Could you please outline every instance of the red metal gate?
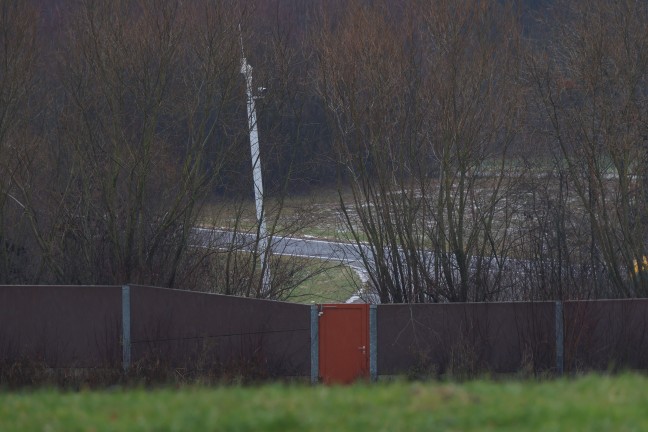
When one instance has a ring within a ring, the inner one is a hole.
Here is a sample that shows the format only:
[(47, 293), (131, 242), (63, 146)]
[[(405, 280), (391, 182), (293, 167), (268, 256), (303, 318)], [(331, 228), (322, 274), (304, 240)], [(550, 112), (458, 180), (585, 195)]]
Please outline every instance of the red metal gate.
[(320, 306), (319, 329), (319, 375), (322, 381), (327, 384), (338, 383), (350, 383), (360, 378), (369, 378), (369, 304), (325, 304)]

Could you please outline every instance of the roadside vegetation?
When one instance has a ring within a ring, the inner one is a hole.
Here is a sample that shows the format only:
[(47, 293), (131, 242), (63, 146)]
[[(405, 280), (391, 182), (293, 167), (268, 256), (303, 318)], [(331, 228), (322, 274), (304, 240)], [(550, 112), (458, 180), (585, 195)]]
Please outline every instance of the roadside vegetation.
[(480, 380), (461, 383), (413, 383), (403, 382), (381, 383), (370, 386), (360, 384), (348, 387), (310, 387), (303, 385), (273, 385), (258, 387), (198, 387), (147, 389), (117, 389), (98, 391), (64, 392), (53, 390), (42, 390), (7, 393), (0, 392), (0, 428), (4, 431), (132, 431), (222, 430), (235, 431), (316, 431), (327, 430), (350, 431), (427, 431), (431, 430), (466, 431), (470, 430), (489, 431), (639, 431), (648, 429), (648, 394), (644, 391), (648, 383), (646, 376), (625, 374), (618, 376), (589, 376), (541, 382)]

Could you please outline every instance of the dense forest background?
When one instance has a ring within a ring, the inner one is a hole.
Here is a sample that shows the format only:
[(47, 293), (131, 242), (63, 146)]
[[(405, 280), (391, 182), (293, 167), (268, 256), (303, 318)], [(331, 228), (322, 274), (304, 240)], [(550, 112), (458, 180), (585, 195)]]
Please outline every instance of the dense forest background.
[[(255, 84), (266, 89), (256, 98), (266, 194), (280, 203), (287, 196), (325, 187), (341, 188), (340, 209), (353, 241), (362, 246), (372, 288), (383, 302), (425, 302), (646, 296), (648, 280), (643, 263), (648, 252), (648, 15), (648, 4), (635, 0), (520, 1), (516, 2), (429, 0), (390, 1), (294, 0), (216, 1), (83, 0), (62, 2), (42, 0), (0, 0), (0, 283), (117, 284), (129, 282), (282, 299), (295, 283), (296, 270), (277, 262), (271, 291), (262, 289), (256, 255), (232, 249), (224, 252), (192, 247), (192, 231), (205, 205), (253, 197), (244, 80), (240, 72), (241, 50), (254, 69)], [(267, 213), (280, 219), (281, 204)]]

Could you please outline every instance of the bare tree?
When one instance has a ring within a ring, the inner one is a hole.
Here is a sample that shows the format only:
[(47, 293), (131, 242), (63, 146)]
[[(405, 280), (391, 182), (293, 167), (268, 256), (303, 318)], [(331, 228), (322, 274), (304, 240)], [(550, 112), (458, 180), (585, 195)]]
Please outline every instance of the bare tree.
[(216, 141), (222, 114), (238, 86), (239, 48), (236, 33), (236, 20), (223, 5), (199, 1), (186, 6), (178, 2), (122, 1), (118, 2), (87, 0), (71, 12), (66, 53), (61, 56), (61, 78), (64, 84), (63, 96), (66, 102), (60, 109), (60, 144), (67, 157), (59, 183), (63, 212), (57, 216), (66, 220), (59, 227), (58, 253), (68, 282), (99, 283), (131, 282), (175, 286), (186, 256), (190, 235), (201, 205), (220, 169), (226, 162), (231, 145)]
[(439, 258), (435, 264), (435, 275), (442, 280), (440, 291), (450, 301), (480, 301), (511, 296), (503, 291), (504, 272), (516, 235), (511, 225), (519, 209), (508, 202), (523, 172), (517, 164), (514, 142), (520, 131), (520, 115), (524, 93), (521, 86), (519, 59), (522, 52), (519, 24), (514, 8), (481, 1), (474, 1), (457, 8), (452, 2), (439, 2), (425, 11), (425, 28), (430, 36), (427, 42), (429, 79), (427, 99), (432, 101), (430, 147), (438, 164), (439, 183), (427, 204), (434, 223), (428, 234)]
[[(553, 42), (546, 54), (532, 61), (531, 72), (537, 95), (551, 133), (558, 163), (562, 166), (585, 217), (583, 223), (589, 232), (580, 232), (580, 238), (588, 238), (587, 254), (581, 254), (574, 264), (586, 268), (595, 281), (591, 295), (631, 297), (645, 295), (648, 282), (644, 272), (634, 272), (634, 263), (640, 262), (646, 254), (648, 210), (646, 198), (646, 137), (648, 133), (647, 112), (648, 32), (645, 25), (648, 14), (648, 8), (644, 2), (628, 1), (561, 2), (555, 21)], [(582, 244), (577, 237), (570, 240), (573, 247)]]
[[(266, 157), (272, 156), (268, 206), (265, 211), (270, 223), (270, 237), (292, 233), (303, 226), (302, 217), (283, 218), (284, 199), (295, 176), (294, 162), (300, 155), (300, 146), (312, 138), (313, 128), (303, 127), (306, 81), (300, 78), (306, 55), (298, 40), (291, 39), (292, 23), (262, 29), (271, 36), (263, 40), (250, 30), (257, 10), (235, 2), (119, 0), (83, 0), (50, 10), (53, 30), (40, 45), (46, 52), (39, 58), (36, 37), (45, 25), (28, 3), (5, 0), (0, 4), (2, 64), (0, 79), (0, 165), (3, 173), (0, 188), (0, 268), (3, 282), (72, 283), (142, 283), (259, 297), (284, 298), (309, 274), (299, 265), (273, 258), (265, 261), (272, 267), (272, 291), (261, 290), (259, 232), (253, 246), (212, 244), (208, 249), (194, 235), (205, 202), (220, 210), (234, 193), (242, 204), (251, 193), (247, 127), (244, 99), (244, 80), (240, 73), (242, 36), (256, 61), (258, 82), (269, 89), (258, 102)], [(232, 230), (255, 232), (237, 212)]]
[(412, 2), (400, 12), (385, 6), (350, 5), (341, 23), (329, 24), (320, 41), (321, 91), (336, 129), (336, 138), (341, 165), (352, 186), (353, 202), (341, 204), (354, 239), (364, 256), (373, 283), (382, 302), (481, 301), (501, 297), (504, 286), (503, 272), (512, 241), (509, 235), (512, 211), (506, 208), (506, 195), (513, 185), (506, 156), (518, 129), (518, 111), (521, 94), (518, 90), (519, 31), (513, 10), (487, 2), (477, 1), (461, 3), (439, 1), (432, 4)]
[(35, 267), (28, 256), (32, 247), (36, 247), (34, 241), (35, 216), (24, 193), (29, 191), (30, 173), (35, 158), (34, 149), (38, 140), (32, 124), (37, 115), (32, 99), (36, 82), (36, 73), (38, 57), (36, 34), (38, 16), (34, 8), (24, 2), (11, 0), (1, 0), (0, 5), (0, 283), (22, 283), (32, 281)]

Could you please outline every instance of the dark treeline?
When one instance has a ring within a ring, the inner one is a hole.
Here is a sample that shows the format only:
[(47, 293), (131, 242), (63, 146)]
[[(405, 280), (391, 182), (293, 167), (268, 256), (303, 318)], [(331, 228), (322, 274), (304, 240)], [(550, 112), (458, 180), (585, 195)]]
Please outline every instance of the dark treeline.
[(641, 0), (619, 0), (495, 2), (483, 0), (335, 1), (82, 0), (67, 2), (0, 0), (0, 283), (146, 284), (281, 298), (299, 281), (298, 270), (274, 262), (273, 291), (262, 292), (256, 254), (217, 253), (191, 248), (191, 231), (205, 203), (252, 196), (244, 81), (240, 71), (241, 49), (254, 69), (254, 85), (267, 88), (256, 98), (267, 195), (277, 200), (271, 232), (277, 229), (283, 196), (321, 186), (338, 186), (352, 193), (341, 197), (342, 211), (353, 242), (368, 242), (365, 259), (370, 269), (370, 286), (383, 302), (425, 302), (646, 296), (648, 276), (641, 268), (648, 246), (648, 6)]

